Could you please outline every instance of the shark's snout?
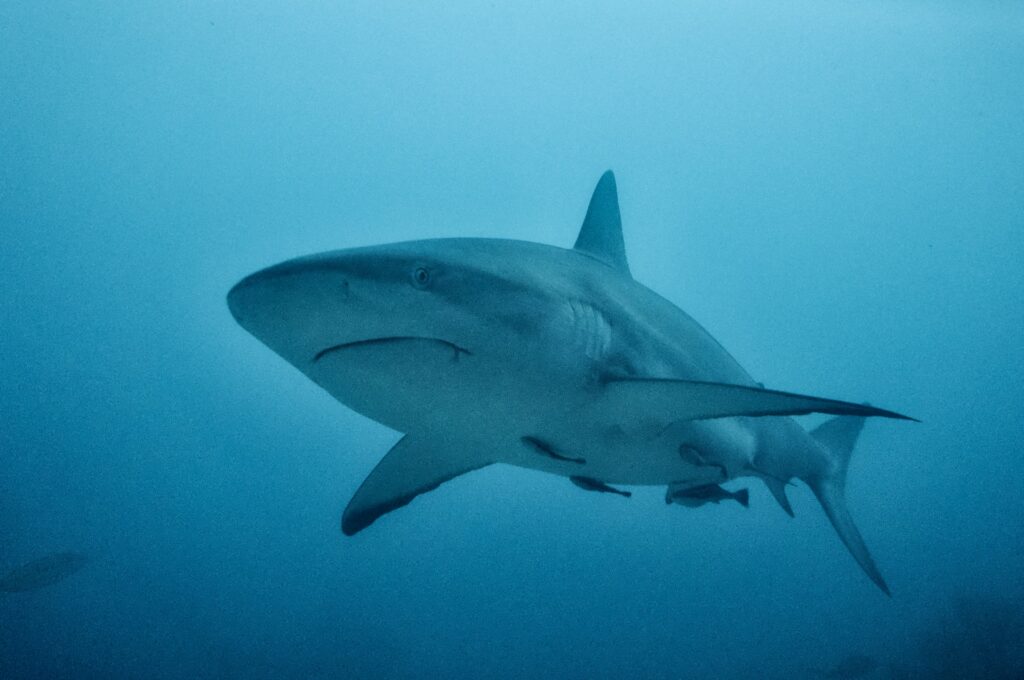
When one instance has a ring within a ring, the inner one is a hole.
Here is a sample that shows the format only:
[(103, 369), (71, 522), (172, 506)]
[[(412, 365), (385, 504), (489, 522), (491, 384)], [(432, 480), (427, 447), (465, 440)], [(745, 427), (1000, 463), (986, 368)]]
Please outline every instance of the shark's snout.
[(246, 329), (252, 331), (250, 323), (259, 312), (266, 309), (274, 296), (274, 280), (280, 277), (280, 273), (275, 271), (278, 267), (274, 266), (254, 273), (244, 278), (232, 287), (228, 293), (227, 298), (228, 307), (236, 321)]
[(339, 268), (327, 266), (316, 258), (299, 258), (268, 267), (247, 276), (234, 285), (227, 294), (227, 304), (233, 316), (241, 326), (266, 343), (269, 335), (276, 335), (286, 332), (288, 327), (307, 327), (318, 318), (327, 318), (324, 313), (344, 305), (349, 296), (349, 282), (345, 272)]
[(257, 273), (244, 278), (233, 286), (229, 291), (227, 295), (227, 301), (229, 309), (236, 321), (244, 326), (243, 321), (246, 315), (247, 300), (251, 297), (251, 288)]
[(244, 321), (246, 317), (246, 306), (245, 302), (246, 298), (246, 290), (249, 285), (251, 277), (246, 277), (233, 286), (229, 291), (227, 295), (227, 303), (230, 311), (236, 322), (245, 327)]

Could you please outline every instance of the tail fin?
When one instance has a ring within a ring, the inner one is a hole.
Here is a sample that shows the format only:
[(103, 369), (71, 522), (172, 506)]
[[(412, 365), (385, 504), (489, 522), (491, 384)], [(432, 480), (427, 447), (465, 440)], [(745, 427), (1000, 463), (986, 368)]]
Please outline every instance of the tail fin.
[(853, 447), (866, 419), (856, 416), (839, 416), (826, 422), (811, 432), (811, 436), (831, 454), (834, 464), (830, 475), (805, 480), (813, 491), (840, 537), (854, 558), (873, 582), (887, 595), (891, 594), (848, 510), (845, 499), (846, 476)]
[(745, 508), (749, 507), (749, 493), (748, 489), (744, 488), (739, 490), (734, 494), (734, 498)]

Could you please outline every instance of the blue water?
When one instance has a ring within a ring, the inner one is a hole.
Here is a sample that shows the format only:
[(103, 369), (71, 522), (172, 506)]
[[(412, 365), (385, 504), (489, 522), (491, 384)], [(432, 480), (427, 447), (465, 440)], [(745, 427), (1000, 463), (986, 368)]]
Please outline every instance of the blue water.
[[(1018, 677), (1022, 667), (1024, 477), (1020, 473), (1024, 385), (1024, 9), (1017, 3), (838, 2), (542, 3), (45, 3), (7, 0), (0, 12), (0, 571), (68, 549), (89, 555), (85, 568), (50, 587), (0, 596), (0, 678), (799, 678), (860, 653), (882, 664), (870, 677)], [(344, 247), (438, 236), (508, 237), (571, 246), (595, 181), (607, 167), (617, 172), (629, 262), (636, 278), (693, 314), (757, 378), (771, 387), (872, 403), (919, 417), (923, 424), (871, 420), (854, 455), (847, 492), (851, 510), (895, 596), (877, 592), (846, 552), (806, 486), (790, 490), (797, 519), (784, 516), (761, 483), (750, 483), (751, 506), (665, 507), (661, 489), (636, 488), (633, 499), (582, 492), (564, 479), (500, 465), (457, 479), (347, 540), (338, 529), (341, 508), (398, 435), (338, 404), (233, 322), (223, 296), (241, 276), (291, 256)]]

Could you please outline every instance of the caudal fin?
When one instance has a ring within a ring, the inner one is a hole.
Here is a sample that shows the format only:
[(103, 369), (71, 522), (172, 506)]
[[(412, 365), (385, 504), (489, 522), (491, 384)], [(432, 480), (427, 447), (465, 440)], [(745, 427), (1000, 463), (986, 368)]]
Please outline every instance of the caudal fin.
[(873, 582), (887, 595), (891, 594), (848, 510), (845, 498), (846, 475), (853, 448), (866, 418), (855, 416), (839, 416), (824, 423), (809, 434), (831, 453), (834, 463), (831, 474), (806, 480), (841, 539), (854, 558)]

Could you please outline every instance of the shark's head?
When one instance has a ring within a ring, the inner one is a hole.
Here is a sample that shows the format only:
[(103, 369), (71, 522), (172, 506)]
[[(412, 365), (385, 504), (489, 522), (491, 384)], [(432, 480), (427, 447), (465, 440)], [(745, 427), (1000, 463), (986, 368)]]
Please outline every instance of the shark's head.
[(290, 260), (259, 271), (243, 279), (228, 293), (228, 304), (233, 315), (244, 328), (302, 370), (319, 361), (330, 348), (355, 343), (402, 337), (436, 337), (452, 331), (450, 324), (439, 324), (444, 315), (434, 291), (437, 278), (444, 276), (439, 263), (421, 248), (414, 249), (400, 245), (329, 252)]
[(467, 239), (411, 242), (332, 252), (290, 260), (249, 275), (228, 293), (229, 308), (240, 325), (344, 403), (366, 415), (401, 430), (409, 425), (400, 421), (404, 414), (435, 409), (457, 390), (456, 380), (462, 370), (461, 394), (465, 394), (464, 369), (486, 345), (516, 327), (544, 318), (544, 309), (535, 296), (529, 298), (520, 276), (491, 244)]

